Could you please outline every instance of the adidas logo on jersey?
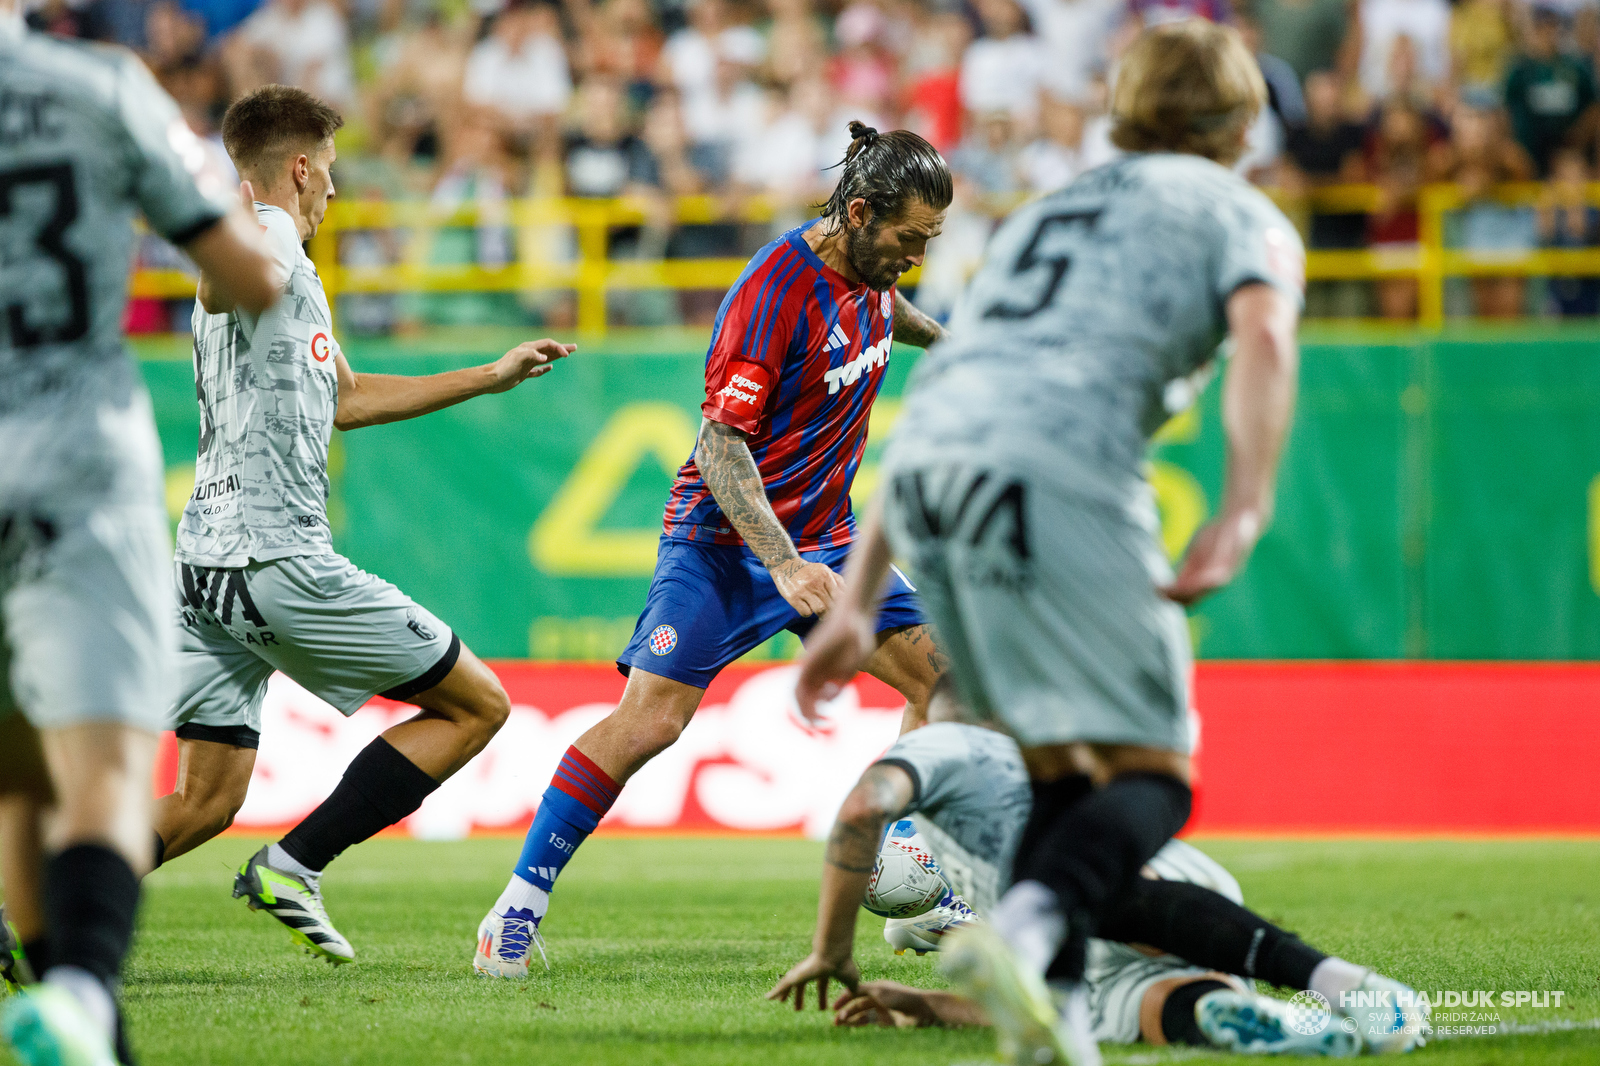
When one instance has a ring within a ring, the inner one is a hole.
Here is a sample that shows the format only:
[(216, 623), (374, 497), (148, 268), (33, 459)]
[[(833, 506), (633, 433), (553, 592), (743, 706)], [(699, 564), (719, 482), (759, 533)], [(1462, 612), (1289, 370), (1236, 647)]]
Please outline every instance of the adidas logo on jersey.
[[(831, 331), (828, 342), (824, 348), (825, 352), (849, 346), (850, 341), (840, 325), (836, 323)], [(838, 391), (834, 389), (829, 391)]]
[(839, 367), (831, 369), (824, 374), (824, 379), (828, 382), (830, 395), (836, 394), (843, 385), (853, 385), (865, 371), (885, 365), (888, 360), (892, 341), (892, 337), (886, 336), (876, 344), (864, 350), (855, 358)]

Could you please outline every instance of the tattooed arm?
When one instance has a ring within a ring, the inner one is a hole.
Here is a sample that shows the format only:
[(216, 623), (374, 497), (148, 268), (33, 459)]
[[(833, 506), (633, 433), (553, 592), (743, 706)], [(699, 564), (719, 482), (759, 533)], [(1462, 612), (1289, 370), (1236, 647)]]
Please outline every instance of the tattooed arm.
[(852, 959), (856, 920), (887, 824), (904, 811), (914, 798), (914, 781), (902, 766), (880, 763), (868, 768), (842, 806), (826, 848), (817, 922), (811, 955), (792, 968), (766, 998), (783, 1001), (793, 990), (796, 1010), (804, 1006), (806, 984), (817, 981), (819, 1009), (827, 1009), (827, 981), (833, 977), (853, 990), (859, 984), (859, 971)]
[(894, 301), (893, 320), (893, 340), (924, 348), (947, 338), (949, 334), (939, 323), (918, 309), (896, 289)]
[(761, 475), (749, 450), (747, 433), (710, 419), (704, 420), (694, 459), (718, 505), (745, 542), (769, 570), (780, 593), (802, 617), (822, 613), (830, 606), (834, 594), (843, 580), (824, 564), (807, 562), (800, 557), (787, 531), (776, 517), (765, 491)]

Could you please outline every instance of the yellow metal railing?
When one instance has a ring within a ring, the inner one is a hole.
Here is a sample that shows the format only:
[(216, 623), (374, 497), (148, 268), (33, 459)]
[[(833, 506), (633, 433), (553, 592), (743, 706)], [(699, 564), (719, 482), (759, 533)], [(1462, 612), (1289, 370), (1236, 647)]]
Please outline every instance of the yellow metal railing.
[[(494, 207), (464, 206), (444, 212), (425, 202), (334, 202), (309, 248), (332, 306), (342, 294), (400, 292), (484, 292), (568, 290), (576, 294), (578, 332), (591, 336), (606, 332), (609, 293), (651, 289), (724, 289), (732, 285), (747, 262), (737, 258), (613, 260), (606, 255), (612, 229), (671, 221), (686, 225), (730, 221), (765, 223), (774, 220), (774, 205), (758, 197), (735, 202), (704, 196), (681, 198), (662, 211), (646, 201), (561, 198), (516, 200)], [(1446, 213), (1468, 206), (1462, 191), (1455, 185), (1426, 186), (1419, 195), (1420, 241), (1413, 247), (1308, 252), (1307, 280), (1416, 278), (1419, 288), (1419, 324), (1432, 329), (1443, 325), (1445, 282), (1450, 277), (1507, 276), (1537, 277), (1600, 276), (1600, 248), (1503, 252), (1445, 248)], [(429, 263), (431, 244), (441, 229), (481, 225), (508, 226), (519, 234), (523, 257), (503, 266)], [(341, 265), (336, 254), (341, 232), (385, 229), (410, 233), (399, 262), (377, 266)], [(1291, 213), (1371, 213), (1379, 206), (1379, 190), (1372, 185), (1322, 187), (1301, 198), (1275, 197)], [(194, 295), (194, 279), (182, 271), (136, 271), (130, 292), (139, 297), (178, 298)], [(1545, 189), (1536, 182), (1497, 186), (1492, 199), (1508, 205), (1534, 205)], [(575, 254), (551, 257), (545, 250), (563, 244)], [(1600, 205), (1600, 184), (1588, 186), (1588, 201)], [(903, 282), (915, 285), (914, 271)]]

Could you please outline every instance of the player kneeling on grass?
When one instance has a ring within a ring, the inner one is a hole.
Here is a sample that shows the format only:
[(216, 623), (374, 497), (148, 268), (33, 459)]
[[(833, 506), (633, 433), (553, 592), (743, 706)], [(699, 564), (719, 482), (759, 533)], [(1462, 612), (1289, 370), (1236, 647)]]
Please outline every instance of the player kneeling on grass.
[[(1085, 976), (1092, 1037), (1098, 1042), (1208, 1045), (1240, 1053), (1348, 1056), (1361, 1052), (1403, 1052), (1422, 1043), (1429, 1029), (1426, 1012), (1397, 1013), (1391, 1006), (1406, 986), (1313, 948), (1244, 908), (1236, 879), (1194, 847), (1172, 839), (1146, 864), (1141, 877), (1119, 894), (1088, 946)], [(996, 731), (953, 721), (939, 721), (906, 734), (865, 773), (844, 803), (828, 844), (813, 953), (791, 970), (767, 996), (803, 1006), (807, 982), (818, 982), (817, 1007), (824, 1007), (830, 977), (850, 989), (834, 1003), (838, 1025), (987, 1025), (981, 1006), (953, 993), (924, 991), (891, 982), (862, 983), (852, 955), (857, 907), (873, 897), (886, 865), (907, 850), (903, 828), (883, 836), (890, 821), (914, 817), (920, 843), (955, 892), (928, 912), (917, 939), (934, 951), (945, 932), (981, 920), (964, 906), (954, 914), (948, 902), (965, 898), (986, 914), (1009, 885), (1009, 871), (1032, 806), (1030, 783), (1017, 743)], [(1339, 1010), (1341, 992), (1390, 992), (1390, 1005), (1370, 1010)], [(1250, 978), (1316, 994), (1288, 1003), (1253, 992)], [(930, 710), (935, 718), (946, 718), (955, 705), (940, 692)], [(893, 918), (884, 935), (896, 947), (910, 939)]]
[(483, 749), (509, 715), (509, 699), (495, 676), (444, 623), (390, 583), (363, 571), (334, 551), (326, 517), (328, 449), (332, 432), (410, 419), (541, 376), (574, 348), (549, 339), (523, 343), (490, 364), (421, 377), (362, 374), (352, 370), (333, 336), (330, 311), (319, 276), (300, 245), (317, 231), (333, 193), (334, 132), (343, 124), (337, 113), (302, 90), (272, 84), (236, 100), (223, 120), (223, 138), (280, 271), (284, 296), (264, 315), (239, 308), (209, 270), (202, 273), (194, 319), (196, 385), (201, 415), (195, 491), (186, 506), (177, 533), (180, 686), (167, 723), (180, 742), (177, 788), (156, 805), (156, 864), (198, 846), (227, 827), (244, 800), (257, 752), (267, 680), (277, 669), (348, 716), (378, 695), (419, 706), (419, 714), (388, 729), (355, 757), (331, 795), (283, 838), (243, 863), (233, 893), (280, 920), (307, 951), (335, 963), (353, 960), (354, 949), (332, 924), (322, 904), (319, 876), (336, 855), (413, 813), (433, 790)]

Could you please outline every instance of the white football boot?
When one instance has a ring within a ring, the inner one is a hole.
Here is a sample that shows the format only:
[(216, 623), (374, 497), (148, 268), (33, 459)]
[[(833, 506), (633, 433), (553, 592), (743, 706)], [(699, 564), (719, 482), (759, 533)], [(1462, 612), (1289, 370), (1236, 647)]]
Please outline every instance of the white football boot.
[(1088, 1034), (1069, 1039), (1064, 1027), (1078, 1023), (1070, 1018), (1065, 1025), (1041, 976), (1026, 966), (991, 926), (972, 922), (952, 932), (941, 946), (940, 969), (961, 993), (981, 1004), (996, 1030), (1000, 1059), (1015, 1066), (1098, 1066), (1098, 1052), (1091, 1059), (1082, 1057)]
[(10, 1046), (21, 1066), (119, 1066), (111, 1042), (74, 996), (64, 988), (46, 983), (33, 984), (7, 1000), (0, 1014), (0, 1035)]
[[(1355, 992), (1341, 994), (1341, 1002), (1332, 1005), (1338, 1014), (1354, 1021), (1357, 1033), (1369, 1054), (1395, 1054), (1407, 1052), (1423, 1045), (1432, 1033), (1431, 1006), (1407, 985), (1369, 970)], [(1352, 997), (1348, 1006), (1343, 1001), (1346, 996)]]
[(1207, 993), (1197, 1001), (1194, 1013), (1199, 1030), (1216, 1047), (1239, 1054), (1350, 1057), (1360, 1054), (1362, 1043), (1343, 1017), (1321, 1007), (1282, 1001), (1259, 994), (1223, 989)]
[(293, 872), (272, 867), (268, 861), (268, 848), (264, 847), (242, 865), (234, 880), (233, 897), (246, 899), (250, 910), (264, 910), (288, 928), (292, 939), (308, 953), (336, 965), (353, 961), (355, 954), (352, 946), (332, 924), (324, 906), (320, 892), (320, 877), (304, 877)]
[(974, 912), (959, 895), (948, 892), (936, 907), (924, 914), (909, 918), (885, 920), (884, 937), (898, 955), (904, 955), (909, 949), (920, 957), (931, 951), (938, 951), (943, 937), (951, 931), (979, 920)]
[(480, 923), (473, 968), (480, 976), (520, 979), (527, 977), (533, 949), (537, 949), (546, 970), (550, 969), (537, 918), (531, 912), (512, 908), (504, 916), (491, 911)]

